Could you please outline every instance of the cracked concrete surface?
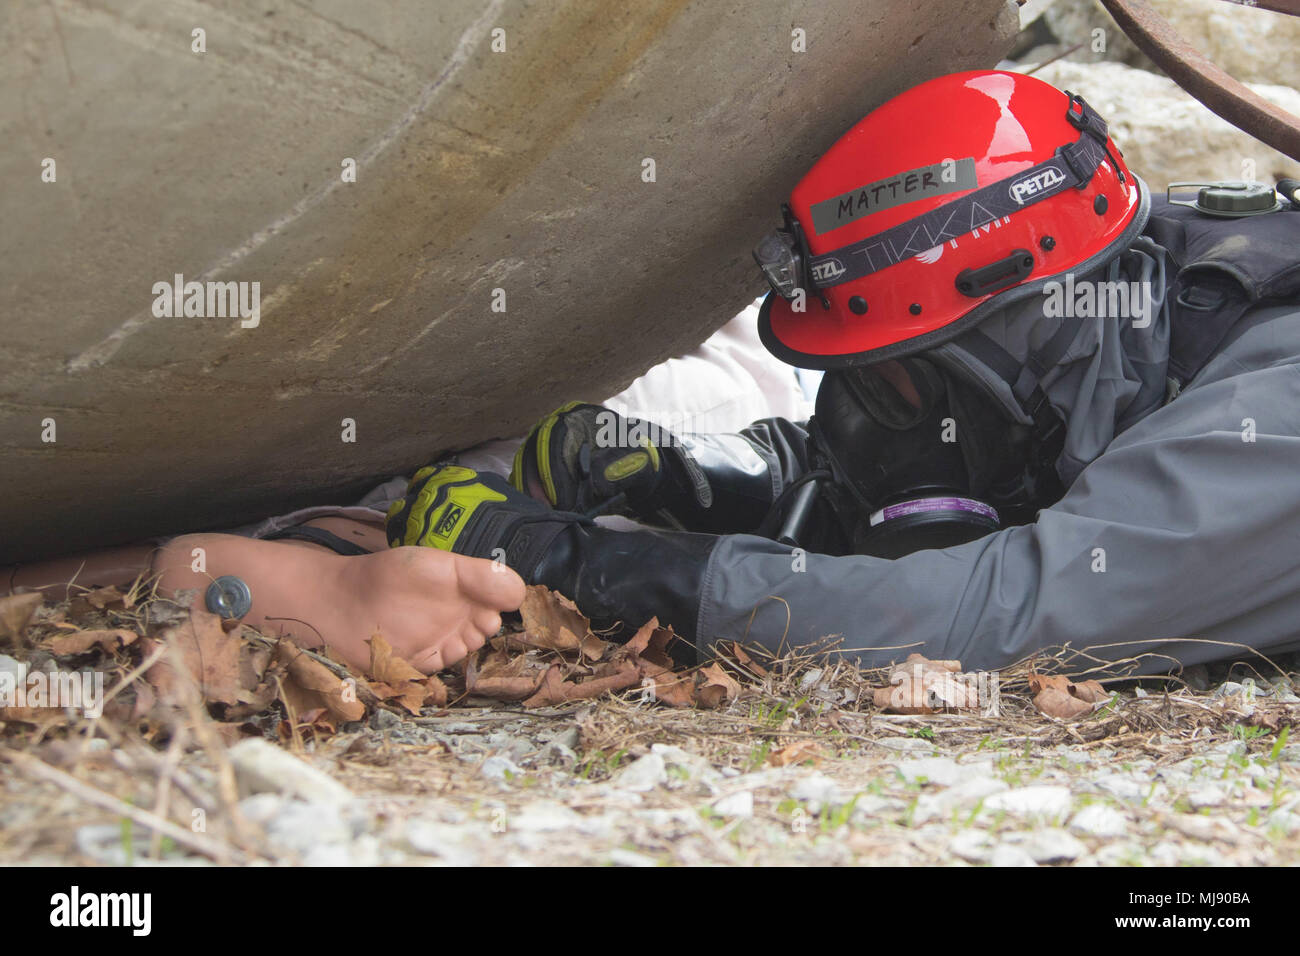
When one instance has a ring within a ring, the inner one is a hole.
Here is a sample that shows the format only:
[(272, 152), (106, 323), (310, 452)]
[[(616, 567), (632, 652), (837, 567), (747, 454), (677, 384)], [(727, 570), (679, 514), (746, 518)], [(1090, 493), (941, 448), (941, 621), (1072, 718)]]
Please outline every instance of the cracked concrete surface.
[[(443, 450), (514, 433), (561, 400), (611, 395), (651, 364), (694, 346), (759, 291), (747, 250), (776, 220), (777, 205), (811, 161), (862, 114), (894, 93), (940, 72), (995, 64), (1018, 28), (1014, 8), (1003, 0), (917, 5), (902, 0), (801, 2), (777, 7), (664, 0), (614, 7), (589, 0), (531, 4), (516, 0), (398, 0), (373, 6), (331, 1), (140, 2), (127, 6), (82, 0), (19, 0), (7, 7), (0, 32), (0, 174), (3, 178), (0, 271), (5, 326), (0, 342), (0, 521), (6, 562), (190, 529), (234, 525), (268, 513), (361, 492), (372, 478), (412, 469)], [(154, 318), (152, 286), (174, 278), (260, 282), (261, 323), (245, 330), (235, 318)], [(807, 30), (808, 53), (791, 52), (792, 28)], [(357, 420), (357, 442), (340, 441), (341, 419)], [(356, 183), (340, 180), (342, 160), (357, 160)], [(191, 32), (206, 30), (206, 53), (191, 53)], [(493, 289), (506, 290), (507, 313), (491, 311)], [(645, 157), (656, 160), (656, 183), (640, 180)], [(55, 159), (57, 181), (42, 182), (42, 159)], [(492, 30), (505, 30), (506, 52), (491, 52)], [(44, 419), (55, 419), (57, 441), (42, 441)]]

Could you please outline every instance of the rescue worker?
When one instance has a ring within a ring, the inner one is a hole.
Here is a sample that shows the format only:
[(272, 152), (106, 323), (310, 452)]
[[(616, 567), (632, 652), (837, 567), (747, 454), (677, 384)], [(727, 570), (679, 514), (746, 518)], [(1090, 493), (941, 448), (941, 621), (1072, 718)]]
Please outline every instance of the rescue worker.
[[(671, 435), (594, 405), (572, 403), (541, 420), (516, 456), (510, 481), (445, 462), (419, 471), (388, 517), (389, 546), (422, 545), (505, 562), (525, 579), (562, 591), (594, 619), (638, 625), (655, 615), (703, 651), (719, 638), (802, 644), (833, 634), (864, 667), (884, 664), (912, 652), (994, 670), (1043, 649), (1067, 644), (1109, 662), (1141, 656), (1140, 671), (1161, 671), (1252, 650), (1268, 654), (1300, 648), (1300, 199), (1259, 184), (1208, 185), (1156, 198), (1126, 165), (1102, 118), (1082, 99), (1024, 74), (982, 70), (933, 79), (885, 103), (848, 131), (793, 189), (783, 224), (754, 253), (772, 287), (759, 318), (764, 344), (791, 365), (825, 370), (812, 421), (760, 420), (736, 435)], [(592, 519), (611, 510), (666, 528), (612, 531)]]

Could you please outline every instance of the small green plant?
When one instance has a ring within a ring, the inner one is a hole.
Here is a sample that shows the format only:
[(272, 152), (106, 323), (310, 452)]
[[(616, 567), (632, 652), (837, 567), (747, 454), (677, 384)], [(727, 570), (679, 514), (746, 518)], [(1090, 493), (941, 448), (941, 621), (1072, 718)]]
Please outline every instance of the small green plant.
[(1114, 692), (1108, 702), (1094, 713), (1091, 719), (1100, 720), (1111, 715), (1117, 707), (1121, 696), (1118, 692)]
[(769, 755), (771, 751), (771, 740), (764, 740), (759, 744), (755, 745), (752, 749), (746, 761), (745, 772), (751, 772), (760, 768), (766, 764)]
[(919, 797), (913, 797), (904, 811), (901, 823), (905, 827), (912, 828), (916, 809), (919, 801)]
[(704, 806), (699, 808), (699, 815), (712, 826), (716, 829), (724, 826), (728, 823), (727, 818), (718, 813), (711, 806)]
[(598, 752), (588, 757), (588, 759), (578, 766), (576, 775), (579, 779), (586, 780), (590, 779), (593, 771), (600, 771), (607, 775), (612, 774), (620, 765), (627, 752), (626, 748), (621, 748), (611, 755)]
[(935, 732), (932, 727), (926, 726), (913, 729), (908, 732), (908, 737), (920, 738), (928, 740), (935, 740)]
[(1244, 742), (1248, 742), (1268, 733), (1267, 728), (1255, 726), (1250, 726), (1242, 724), (1237, 724), (1232, 729), (1232, 736), (1235, 738)]
[(125, 856), (125, 862), (127, 866), (134, 866), (134, 858), (133, 821), (127, 817), (122, 817), (120, 823), (120, 840)]
[(1289, 738), (1289, 726), (1285, 726), (1282, 730), (1275, 741), (1270, 753), (1269, 762), (1276, 762), (1279, 758)]
[(849, 801), (841, 806), (824, 808), (821, 817), (821, 828), (823, 832), (831, 832), (848, 823), (857, 804), (860, 794), (855, 793)]

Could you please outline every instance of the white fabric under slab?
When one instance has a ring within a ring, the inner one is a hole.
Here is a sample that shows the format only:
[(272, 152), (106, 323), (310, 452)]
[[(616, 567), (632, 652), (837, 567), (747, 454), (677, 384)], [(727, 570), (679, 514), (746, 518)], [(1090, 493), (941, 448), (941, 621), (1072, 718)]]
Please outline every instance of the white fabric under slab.
[[(735, 432), (759, 419), (778, 416), (801, 422), (812, 414), (813, 404), (804, 392), (794, 370), (771, 355), (762, 345), (757, 332), (758, 300), (739, 313), (694, 351), (657, 364), (604, 404), (626, 416), (646, 420), (677, 434)], [(476, 470), (508, 474), (521, 438), (491, 441), (459, 453), (458, 462)]]
[[(799, 421), (812, 414), (812, 403), (805, 395), (794, 370), (771, 355), (762, 345), (757, 332), (758, 301), (754, 302), (692, 352), (657, 364), (604, 404), (626, 416), (643, 419), (680, 434), (735, 432), (758, 419), (777, 416)], [(321, 517), (345, 517), (366, 521), (384, 521), (389, 504), (404, 495), (407, 479), (397, 476), (376, 487), (353, 506), (317, 506), (274, 517), (232, 531), (256, 538)], [(490, 441), (457, 454), (458, 463), (475, 470), (508, 475), (522, 437)]]

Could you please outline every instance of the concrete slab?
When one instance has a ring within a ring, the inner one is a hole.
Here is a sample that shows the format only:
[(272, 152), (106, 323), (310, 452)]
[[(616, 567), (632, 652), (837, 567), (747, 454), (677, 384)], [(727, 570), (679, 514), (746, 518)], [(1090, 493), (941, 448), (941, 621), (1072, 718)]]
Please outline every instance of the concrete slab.
[[(1016, 30), (1015, 6), (1002, 0), (812, 0), (787, 3), (561, 0), (389, 0), (385, 3), (161, 0), (12, 0), (0, 36), (0, 271), (4, 332), (0, 339), (0, 561), (20, 560), (184, 530), (235, 525), (277, 511), (359, 493), (373, 478), (408, 471), (447, 449), (515, 433), (562, 400), (610, 395), (656, 361), (696, 345), (761, 289), (748, 253), (805, 167), (859, 116), (887, 97), (934, 74), (996, 63)], [(157, 285), (183, 280), (259, 283), (260, 318), (156, 316)], [(807, 52), (792, 52), (793, 29), (806, 30)], [(355, 183), (341, 177), (346, 159), (356, 160)], [(203, 29), (206, 52), (194, 52), (194, 30)], [(345, 419), (355, 421), (355, 441), (345, 441)]]

